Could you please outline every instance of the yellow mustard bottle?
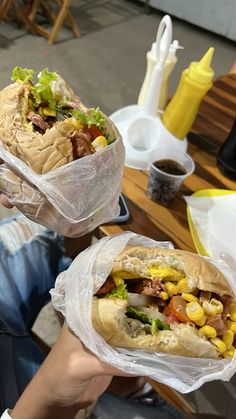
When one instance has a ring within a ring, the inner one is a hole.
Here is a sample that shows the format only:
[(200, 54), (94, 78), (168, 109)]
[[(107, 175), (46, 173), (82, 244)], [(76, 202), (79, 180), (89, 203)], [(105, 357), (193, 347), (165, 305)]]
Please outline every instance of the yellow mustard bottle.
[(187, 134), (190, 130), (192, 126), (203, 98), (212, 85), (212, 80), (214, 75), (214, 71), (210, 66), (214, 51), (213, 47), (211, 46), (199, 62), (192, 62), (189, 67), (183, 71), (178, 87), (173, 97), (167, 106), (162, 117), (162, 121), (168, 131), (180, 140), (184, 139)]

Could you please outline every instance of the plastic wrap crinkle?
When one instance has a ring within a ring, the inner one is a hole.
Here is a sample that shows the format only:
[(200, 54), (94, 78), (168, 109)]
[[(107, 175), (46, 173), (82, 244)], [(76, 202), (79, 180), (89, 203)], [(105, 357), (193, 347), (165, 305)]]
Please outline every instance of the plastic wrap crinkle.
[(6, 164), (0, 165), (0, 191), (6, 194), (11, 204), (15, 206), (30, 219), (68, 237), (78, 237), (92, 231), (99, 225), (112, 220), (119, 214), (119, 208), (118, 201), (121, 190), (121, 184), (124, 162), (124, 149), (121, 137), (118, 137), (115, 142), (98, 152), (67, 164), (42, 175), (36, 174), (23, 162), (0, 145), (0, 156)]
[[(170, 242), (157, 242), (151, 239), (129, 232), (123, 234), (104, 238), (77, 256), (67, 271), (60, 274), (56, 281), (55, 288), (51, 290), (52, 300), (55, 309), (62, 312), (68, 325), (91, 351), (104, 361), (126, 372), (143, 376), (148, 376), (183, 393), (190, 392), (200, 387), (203, 383), (218, 379), (228, 381), (236, 371), (236, 357), (232, 360), (223, 359), (219, 360), (187, 357), (156, 353), (151, 354), (144, 351), (113, 348), (93, 329), (91, 315), (93, 294), (98, 290), (105, 281), (111, 271), (115, 259), (126, 245), (174, 248)], [(236, 296), (236, 287), (230, 270), (223, 263), (212, 261), (223, 273), (228, 280), (231, 287)]]

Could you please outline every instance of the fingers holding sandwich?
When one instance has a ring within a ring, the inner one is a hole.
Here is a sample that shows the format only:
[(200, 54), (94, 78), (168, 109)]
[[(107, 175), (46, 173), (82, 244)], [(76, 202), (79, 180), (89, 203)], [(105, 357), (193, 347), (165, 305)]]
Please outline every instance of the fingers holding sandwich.
[(10, 209), (14, 207), (9, 203), (9, 202), (6, 195), (2, 194), (0, 194), (0, 201), (1, 205), (2, 205), (7, 208)]

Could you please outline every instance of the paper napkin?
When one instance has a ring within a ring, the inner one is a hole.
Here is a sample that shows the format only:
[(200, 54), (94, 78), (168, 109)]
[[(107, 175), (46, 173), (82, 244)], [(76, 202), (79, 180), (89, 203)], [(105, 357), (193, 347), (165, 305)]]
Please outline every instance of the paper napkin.
[(236, 191), (221, 190), (215, 189), (206, 189), (198, 192), (189, 197), (185, 197), (187, 204), (187, 210), (189, 225), (193, 240), (198, 253), (204, 255), (217, 259), (222, 258), (222, 254), (226, 255), (226, 257), (236, 263)]

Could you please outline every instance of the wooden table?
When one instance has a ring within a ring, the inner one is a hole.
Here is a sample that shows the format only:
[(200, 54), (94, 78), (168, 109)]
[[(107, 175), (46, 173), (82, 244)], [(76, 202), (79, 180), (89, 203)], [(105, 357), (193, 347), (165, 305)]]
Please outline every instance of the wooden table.
[(131, 216), (130, 220), (126, 223), (105, 225), (100, 227), (100, 231), (102, 235), (108, 235), (121, 232), (126, 230), (133, 231), (140, 234), (145, 235), (157, 240), (169, 240), (178, 248), (191, 251), (195, 251), (194, 245), (191, 237), (188, 225), (186, 211), (186, 205), (183, 195), (190, 195), (198, 190), (207, 188), (236, 189), (236, 182), (230, 180), (222, 175), (216, 165), (216, 157), (220, 146), (224, 141), (229, 133), (236, 115), (236, 75), (227, 75), (216, 80), (212, 88), (205, 97), (201, 106), (196, 120), (191, 132), (188, 136), (188, 151), (195, 161), (196, 167), (194, 174), (186, 179), (179, 192), (168, 207), (162, 206), (152, 201), (146, 196), (147, 182), (147, 173), (126, 167), (124, 171), (123, 186), (123, 191)]
[[(146, 196), (147, 182), (147, 173), (125, 167), (124, 171), (123, 190), (131, 216), (130, 220), (125, 223), (105, 225), (99, 228), (100, 235), (109, 235), (129, 230), (159, 240), (170, 240), (178, 248), (190, 251), (195, 251), (187, 220), (186, 205), (183, 195), (190, 195), (198, 190), (207, 188), (236, 189), (236, 182), (229, 180), (221, 174), (216, 164), (216, 158), (220, 146), (225, 140), (232, 127), (236, 112), (236, 75), (227, 75), (216, 80), (213, 86), (204, 99), (193, 127), (188, 137), (188, 151), (195, 161), (196, 167), (194, 174), (186, 179), (179, 192), (167, 208), (152, 201)], [(194, 407), (186, 401), (184, 397), (174, 390), (153, 380), (147, 379), (159, 395), (182, 412), (191, 413), (195, 411)]]

